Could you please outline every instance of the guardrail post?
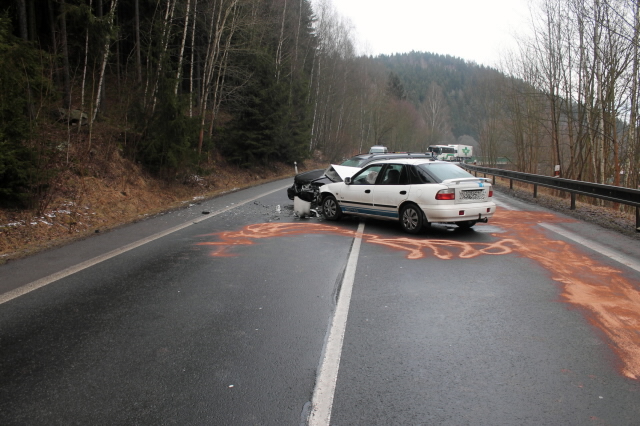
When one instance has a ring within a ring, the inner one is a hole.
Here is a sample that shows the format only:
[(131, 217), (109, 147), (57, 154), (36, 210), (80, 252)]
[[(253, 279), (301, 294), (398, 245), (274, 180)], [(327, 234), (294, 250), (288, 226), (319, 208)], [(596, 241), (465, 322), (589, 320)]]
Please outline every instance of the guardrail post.
[(636, 232), (640, 232), (640, 207), (636, 207)]
[(512, 191), (513, 187), (513, 179), (509, 179), (510, 185), (509, 183), (509, 187)]
[(534, 184), (533, 198), (537, 198), (538, 186), (537, 184)]
[(495, 187), (496, 183), (496, 175), (493, 175), (492, 185), (493, 184)]
[(576, 194), (574, 193), (570, 193), (571, 199), (571, 203), (570, 210), (575, 210), (576, 208)]

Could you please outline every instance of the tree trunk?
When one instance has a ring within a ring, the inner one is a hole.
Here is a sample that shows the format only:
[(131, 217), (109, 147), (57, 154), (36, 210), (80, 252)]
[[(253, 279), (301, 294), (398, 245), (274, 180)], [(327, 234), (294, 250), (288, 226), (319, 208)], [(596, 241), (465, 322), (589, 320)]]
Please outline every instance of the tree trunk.
[[(56, 30), (57, 26), (55, 22), (52, 0), (47, 0), (48, 9), (49, 15), (49, 20), (51, 31), (52, 42), (53, 54), (54, 57), (57, 57), (57, 43)], [(61, 83), (60, 73), (58, 67), (54, 65), (54, 76), (56, 84), (56, 87), (60, 87)]]
[[(89, 26), (88, 24), (85, 36), (85, 53), (83, 71), (81, 87), (81, 105), (80, 109), (84, 112), (85, 97), (86, 77), (88, 69), (89, 44)], [(91, 10), (92, 4), (92, 0), (89, 0), (89, 7)], [(80, 131), (81, 126), (78, 126), (78, 131)], [(88, 142), (91, 143), (91, 141)]]
[(284, 0), (284, 4), (281, 24), (280, 33), (276, 55), (275, 61), (276, 71), (276, 82), (279, 82), (280, 76), (283, 51), (284, 37), (284, 31), (286, 15), (287, 7), (287, 0)]
[(167, 0), (167, 8), (163, 25), (161, 40), (162, 50), (159, 56), (155, 82), (154, 83), (154, 87), (152, 91), (152, 103), (151, 112), (154, 113), (157, 100), (157, 95), (159, 87), (161, 74), (163, 66), (163, 63), (167, 55), (169, 42), (171, 34), (171, 22), (173, 19), (173, 14), (177, 0)]
[(632, 77), (630, 128), (631, 130), (630, 143), (632, 147), (632, 153), (631, 158), (634, 160), (629, 162), (631, 165), (628, 171), (628, 179), (627, 186), (634, 188), (640, 188), (639, 173), (640, 175), (640, 145), (638, 127), (638, 87), (639, 71), (638, 44), (640, 40), (640, 1), (635, 1), (633, 36), (633, 64)]
[(18, 13), (19, 31), (20, 36), (24, 41), (28, 41), (27, 13), (26, 2), (25, 0), (16, 0), (16, 4)]
[(139, 0), (134, 0), (135, 15), (134, 19), (135, 23), (135, 30), (134, 28), (136, 47), (135, 45), (136, 63), (136, 69), (137, 79), (138, 83), (142, 83), (142, 74), (141, 51), (140, 28)]
[[(97, 116), (98, 112), (100, 108), (101, 94), (103, 89), (105, 70), (110, 50), (111, 37), (107, 35), (105, 38), (105, 43), (103, 49), (103, 56), (99, 80), (94, 112), (91, 118), (92, 125)], [(113, 0), (107, 21), (109, 29), (112, 29), (113, 25), (114, 18), (115, 12), (117, 9), (118, 0)], [(100, 0), (97, 2), (101, 3)]]
[(61, 8), (60, 22), (63, 65), (63, 107), (66, 109), (70, 109), (71, 103), (70, 72), (69, 59), (67, 38), (66, 21), (66, 7), (65, 0), (60, 0)]
[(189, 117), (193, 117), (193, 105), (194, 83), (193, 81), (194, 69), (195, 39), (195, 35), (197, 20), (197, 0), (194, 0), (194, 15), (192, 27), (191, 40), (191, 59), (190, 64), (189, 87), (190, 85), (189, 94)]
[[(222, 38), (226, 30), (228, 30), (227, 39), (225, 46), (229, 43), (235, 31), (235, 14), (239, 0), (231, 0), (225, 5), (223, 0), (221, 0), (216, 11), (214, 6), (211, 7), (211, 21), (209, 27), (209, 37), (201, 90), (200, 101), (200, 105), (201, 129), (198, 144), (198, 153), (200, 154), (202, 150), (203, 141), (206, 118), (206, 112), (209, 96), (213, 97), (214, 107), (220, 87), (218, 83), (220, 82), (220, 72), (214, 84), (215, 72), (217, 65), (221, 71), (224, 67), (224, 63), (220, 61), (221, 56), (224, 59), (229, 48), (221, 49)], [(227, 22), (230, 16), (233, 18), (231, 27), (227, 27)]]
[(190, 10), (190, 6), (191, 0), (187, 0), (185, 16), (183, 33), (179, 55), (178, 59), (177, 70), (176, 81), (174, 89), (174, 94), (177, 96), (180, 83), (183, 59), (188, 29), (189, 23)]

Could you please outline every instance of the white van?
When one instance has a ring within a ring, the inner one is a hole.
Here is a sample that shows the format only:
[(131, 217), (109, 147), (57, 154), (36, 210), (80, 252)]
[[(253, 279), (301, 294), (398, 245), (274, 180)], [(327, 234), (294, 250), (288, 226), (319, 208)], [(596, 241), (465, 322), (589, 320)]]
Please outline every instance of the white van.
[(376, 145), (371, 147), (369, 153), (388, 153), (388, 151), (387, 147), (378, 145)]

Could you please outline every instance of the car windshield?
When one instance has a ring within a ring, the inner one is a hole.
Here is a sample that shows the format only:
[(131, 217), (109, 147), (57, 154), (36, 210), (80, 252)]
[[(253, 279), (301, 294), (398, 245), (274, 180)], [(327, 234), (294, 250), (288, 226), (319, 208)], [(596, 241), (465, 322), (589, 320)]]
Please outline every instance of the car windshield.
[(448, 179), (469, 178), (473, 178), (474, 176), (463, 169), (453, 164), (447, 163), (427, 163), (417, 166), (422, 169), (423, 169), (433, 176), (439, 181), (441, 182)]
[(361, 165), (369, 158), (357, 157), (353, 157), (349, 159), (340, 164), (343, 166), (356, 167), (361, 167)]

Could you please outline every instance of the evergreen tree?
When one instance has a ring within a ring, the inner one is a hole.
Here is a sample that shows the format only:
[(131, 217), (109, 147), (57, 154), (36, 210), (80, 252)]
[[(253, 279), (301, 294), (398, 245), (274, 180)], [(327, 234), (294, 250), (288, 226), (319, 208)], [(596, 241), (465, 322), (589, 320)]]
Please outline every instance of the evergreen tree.
[[(158, 92), (158, 104), (149, 122), (147, 131), (142, 136), (143, 140), (137, 145), (138, 149), (136, 153), (137, 158), (153, 172), (165, 178), (172, 178), (181, 173), (189, 173), (197, 163), (197, 156), (196, 149), (198, 138), (198, 119), (185, 116), (186, 103), (173, 93), (173, 85), (172, 80), (166, 80)], [(138, 116), (142, 118), (141, 112)]]
[(32, 200), (31, 189), (33, 185), (37, 184), (38, 172), (36, 153), (29, 147), (27, 143), (31, 133), (33, 100), (31, 95), (46, 85), (41, 78), (42, 73), (37, 50), (26, 42), (12, 35), (10, 21), (7, 13), (1, 13), (0, 18), (0, 205), (28, 205)]
[(387, 85), (387, 90), (390, 96), (398, 100), (402, 100), (406, 99), (406, 95), (405, 90), (402, 84), (398, 75), (394, 72), (390, 72)]

